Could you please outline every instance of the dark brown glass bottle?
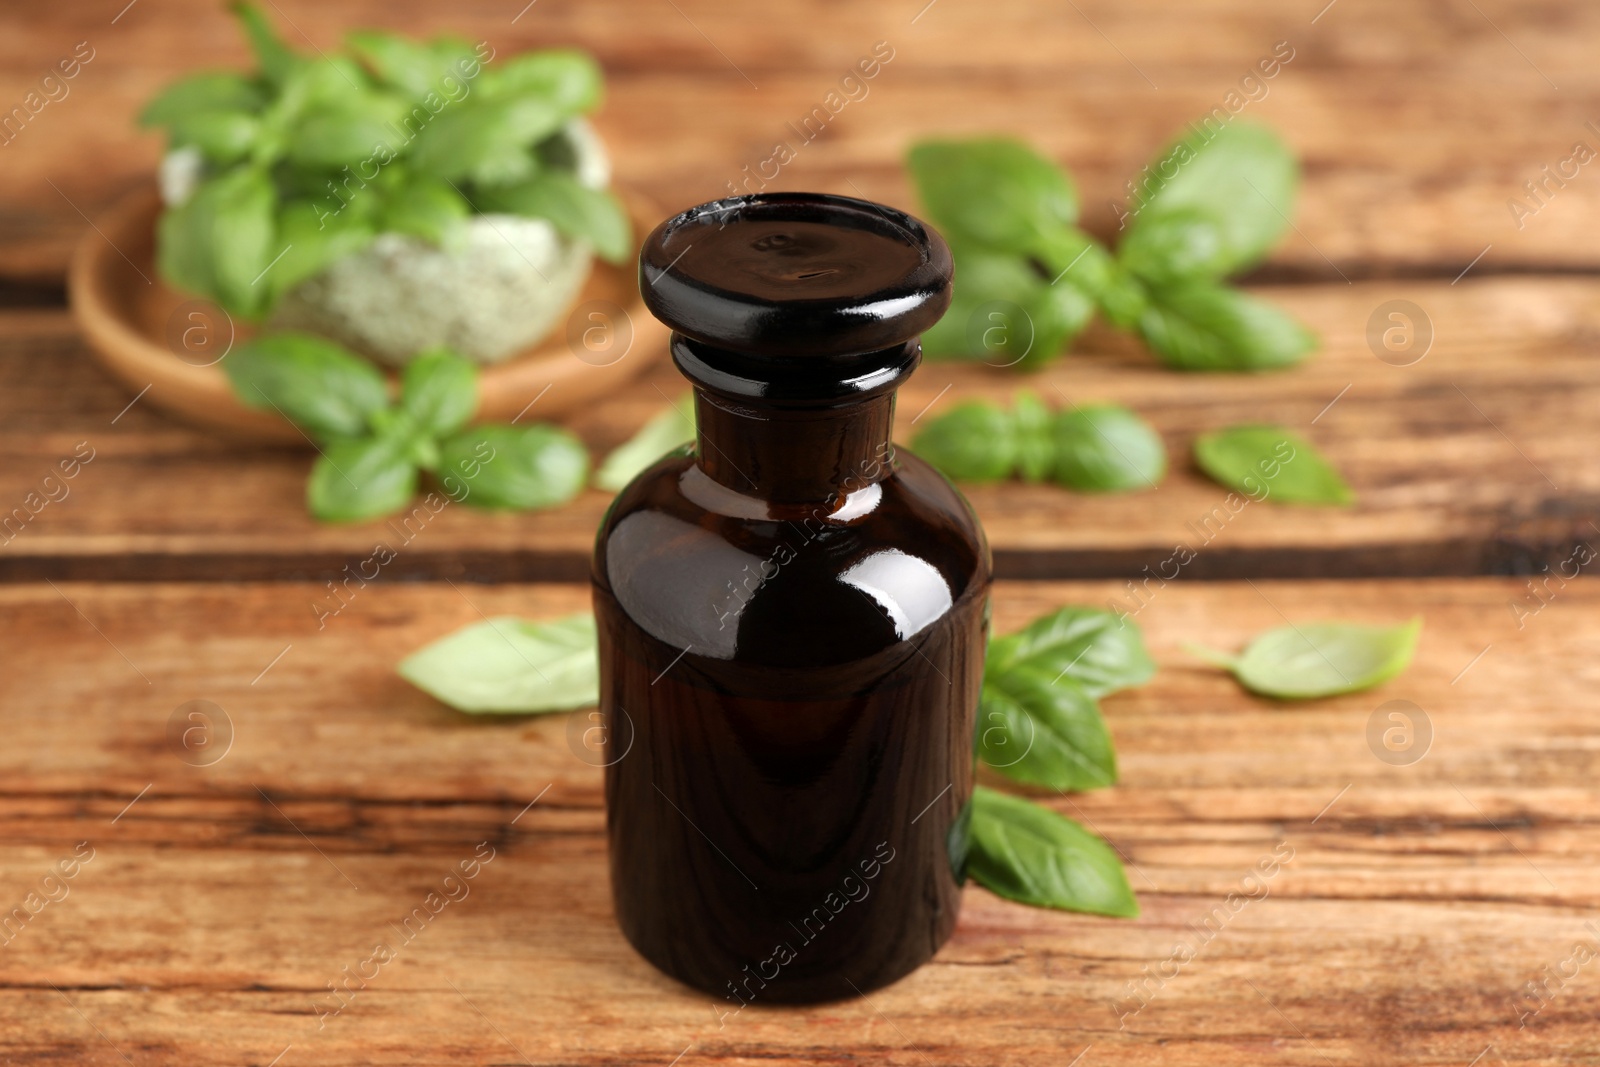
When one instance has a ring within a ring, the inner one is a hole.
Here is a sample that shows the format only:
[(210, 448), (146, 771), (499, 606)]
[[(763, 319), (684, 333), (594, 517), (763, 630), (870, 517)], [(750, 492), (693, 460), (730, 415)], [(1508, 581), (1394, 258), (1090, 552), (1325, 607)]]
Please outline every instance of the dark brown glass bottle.
[(771, 194), (710, 203), (667, 220), (646, 240), (639, 277), (650, 310), (672, 328), (672, 358), (694, 386), (699, 440), (647, 469), (616, 497), (599, 531), (592, 572), (600, 638), (601, 706), (608, 719), (606, 793), (612, 886), (619, 925), (636, 948), (664, 972), (740, 1004), (846, 998), (898, 979), (930, 958), (951, 933), (958, 914), (966, 805), (972, 790), (974, 715), (985, 645), (991, 560), (980, 527), (963, 497), (931, 467), (890, 443), (895, 389), (920, 362), (918, 335), (948, 307), (951, 259), (941, 238), (912, 217), (866, 201), (813, 194)]

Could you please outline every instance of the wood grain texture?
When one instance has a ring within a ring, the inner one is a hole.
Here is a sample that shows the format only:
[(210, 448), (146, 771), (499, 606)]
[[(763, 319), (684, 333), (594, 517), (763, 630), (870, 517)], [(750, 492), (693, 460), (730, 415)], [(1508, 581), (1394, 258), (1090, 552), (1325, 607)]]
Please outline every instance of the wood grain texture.
[[(811, 142), (772, 186), (864, 194), (910, 207), (899, 159), (909, 141), (928, 134), (1014, 130), (1072, 167), (1079, 179), (1088, 225), (1104, 234), (1116, 228), (1110, 202), (1178, 129), (1220, 106), (1278, 41), (1288, 41), (1294, 57), (1239, 113), (1282, 129), (1304, 159), (1307, 177), (1297, 232), (1272, 257), (1278, 272), (1322, 279), (1404, 273), (1452, 277), (1492, 244), (1477, 270), (1595, 269), (1600, 253), (1572, 236), (1600, 226), (1600, 184), (1587, 171), (1531, 201), (1522, 186), (1569, 157), (1579, 140), (1600, 149), (1600, 136), (1584, 124), (1600, 115), (1600, 79), (1588, 50), (1600, 28), (1600, 9), (1567, 2), (1398, 5), (1372, 0), (1267, 5), (1225, 0), (1179, 5), (1153, 0), (1058, 7), (1017, 0), (972, 4), (910, 0), (855, 6), (816, 0), (765, 7), (714, 0), (540, 4), (518, 14), (516, 4), (281, 0), (276, 15), (298, 47), (332, 47), (348, 26), (373, 24), (486, 39), (503, 54), (555, 42), (593, 50), (607, 69), (610, 98), (600, 118), (624, 179), (674, 207), (722, 195), (763, 160), (879, 40), (894, 48), (893, 62)], [(220, 5), (207, 0), (125, 6), (125, 0), (30, 8), (0, 45), (0, 109), (20, 104), (53, 64), (85, 40), (95, 53), (60, 101), (46, 104), (0, 152), (0, 277), (18, 283), (58, 283), (85, 219), (152, 171), (161, 143), (131, 122), (141, 103), (179, 72), (244, 63), (245, 46)], [(1538, 212), (1517, 222), (1507, 204), (1519, 195)]]
[[(1105, 399), (1127, 404), (1150, 420), (1165, 437), (1173, 469), (1158, 490), (1132, 494), (1082, 497), (1051, 486), (966, 486), (987, 531), (1001, 574), (1018, 577), (1142, 576), (1160, 571), (1180, 543), (1197, 552), (1184, 575), (1214, 577), (1525, 573), (1567, 558), (1575, 542), (1600, 538), (1600, 469), (1593, 461), (1593, 412), (1600, 409), (1600, 378), (1591, 351), (1600, 326), (1600, 285), (1583, 279), (1536, 277), (1273, 287), (1261, 290), (1319, 330), (1325, 348), (1298, 369), (1267, 375), (1184, 375), (1167, 372), (1129, 340), (1098, 332), (1047, 373), (1031, 377), (980, 366), (927, 362), (900, 394), (898, 438), (966, 398), (1004, 399), (1029, 386), (1054, 407)], [(397, 549), (394, 575), (509, 580), (581, 580), (607, 494), (591, 490), (563, 508), (541, 513), (488, 515), (452, 505), (409, 533), (398, 525), (318, 526), (304, 512), (303, 489), (309, 451), (245, 449), (182, 427), (132, 399), (91, 365), (66, 316), (50, 311), (0, 312), (0, 451), (12, 458), (0, 471), (0, 518), (21, 506), (55, 464), (85, 441), (95, 457), (69, 486), (70, 495), (0, 536), (0, 577), (111, 579), (331, 578), (384, 542)], [(1306, 436), (1348, 477), (1360, 500), (1349, 510), (1251, 504), (1234, 515), (1224, 508), (1227, 493), (1194, 470), (1188, 456), (1196, 433), (1244, 422), (1277, 422)], [(658, 363), (637, 382), (570, 421), (599, 458), (687, 388), (661, 352), (630, 354)], [(1432, 322), (1433, 346), (1419, 362), (1403, 368), (1379, 361), (1368, 344), (1369, 318), (1392, 298), (1413, 300)]]
[[(1039, 799), (1104, 833), (1126, 857), (1145, 913), (1126, 923), (1023, 908), (969, 887), (956, 936), (929, 967), (866, 999), (796, 1011), (752, 1006), (734, 1016), (649, 969), (614, 930), (607, 896), (599, 771), (573, 756), (567, 716), (474, 720), (448, 711), (393, 677), (399, 655), (484, 613), (555, 614), (584, 607), (584, 587), (374, 583), (320, 634), (306, 605), (320, 591), (312, 585), (13, 585), (0, 589), (0, 631), (13, 666), (0, 679), (9, 742), (0, 753), (0, 904), (17, 905), (83, 840), (94, 856), (0, 951), (0, 1047), (15, 1061), (105, 1063), (285, 1063), (708, 1063), (1064, 1064), (1092, 1045), (1080, 1064), (1467, 1064), (1492, 1044), (1484, 1063), (1591, 1064), (1600, 1059), (1600, 990), (1589, 962), (1519, 1028), (1522, 989), (1600, 938), (1590, 927), (1600, 909), (1600, 758), (1590, 722), (1600, 595), (1580, 577), (1518, 629), (1508, 603), (1526, 594), (1514, 580), (1171, 585), (1138, 616), (1161, 669), (1150, 685), (1104, 702), (1121, 758), (1122, 784), (1093, 794)], [(1375, 691), (1289, 707), (1253, 698), (1181, 651), (1184, 640), (1232, 647), (1283, 618), (1427, 619), (1416, 662), (1403, 677)], [(337, 1015), (319, 1020), (328, 990), (483, 841), (495, 852), (463, 899), (447, 906)], [(172, 709), (196, 697), (218, 702), (235, 726), (232, 749), (211, 767), (186, 766), (165, 739)], [(1412, 700), (1432, 721), (1431, 748), (1408, 767), (1377, 760), (1366, 733), (1373, 710), (1394, 699)], [(1001, 583), (993, 600), (1001, 632), (1065, 602), (1099, 602), (1117, 593), (1112, 584)], [(1270, 879), (1245, 877), (1273, 850), (1292, 855)], [(1162, 967), (1182, 939), (1200, 947), (1179, 969)]]

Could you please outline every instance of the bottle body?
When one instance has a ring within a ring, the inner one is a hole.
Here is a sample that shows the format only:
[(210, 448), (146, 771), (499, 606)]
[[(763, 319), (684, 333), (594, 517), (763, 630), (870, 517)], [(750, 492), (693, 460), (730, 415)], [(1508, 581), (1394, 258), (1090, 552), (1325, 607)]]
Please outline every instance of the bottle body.
[(840, 414), (835, 455), (801, 454), (794, 463), (822, 466), (839, 490), (824, 500), (763, 500), (760, 483), (791, 484), (770, 469), (742, 483), (716, 468), (758, 465), (774, 434), (803, 439), (764, 420), (739, 450), (731, 428), (705, 425), (728, 414), (700, 395), (702, 456), (688, 448), (656, 464), (619, 495), (600, 530), (593, 571), (601, 657), (601, 706), (607, 720), (606, 798), (613, 894), (620, 926), (639, 952), (669, 974), (728, 1000), (730, 1010), (749, 1002), (815, 1001), (850, 997), (899, 978), (930, 958), (955, 926), (964, 851), (963, 812), (972, 790), (974, 717), (985, 649), (990, 562), (981, 531), (963, 497), (925, 463), (887, 444), (891, 393), (878, 411)]

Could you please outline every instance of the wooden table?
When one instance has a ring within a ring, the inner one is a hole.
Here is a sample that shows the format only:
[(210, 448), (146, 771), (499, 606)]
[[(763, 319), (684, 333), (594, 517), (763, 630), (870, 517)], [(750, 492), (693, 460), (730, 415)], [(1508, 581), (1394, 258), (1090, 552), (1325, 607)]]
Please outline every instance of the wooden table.
[[(912, 204), (898, 158), (915, 135), (1014, 129), (1074, 168), (1091, 228), (1112, 235), (1111, 199), (1167, 136), (1214, 105), (1280, 40), (1296, 55), (1246, 112), (1283, 130), (1307, 167), (1297, 229), (1250, 283), (1319, 329), (1325, 351), (1294, 372), (1256, 377), (1170, 375), (1122, 339), (1095, 332), (1068, 361), (1025, 382), (997, 371), (928, 364), (902, 393), (900, 422), (1027, 384), (1055, 404), (1106, 397), (1135, 406), (1167, 438), (1175, 469), (1157, 492), (1097, 499), (1016, 485), (972, 490), (1004, 577), (993, 598), (1000, 631), (1067, 602), (1105, 603), (1170, 554), (1223, 498), (1184, 458), (1196, 431), (1252, 419), (1297, 427), (1347, 473), (1361, 500), (1345, 511), (1253, 507), (1223, 528), (1138, 616), (1161, 668), (1151, 685), (1105, 702), (1123, 773), (1116, 789), (1038, 799), (1097, 829), (1125, 855), (1144, 915), (1118, 921), (1021, 908), (969, 887), (956, 936), (930, 966), (866, 999), (800, 1011), (754, 1007), (719, 1022), (713, 1001), (664, 979), (627, 948), (609, 915), (599, 772), (572, 754), (566, 716), (478, 720), (451, 713), (395, 676), (401, 655), (487, 612), (547, 616), (585, 606), (584, 565), (603, 493), (543, 514), (488, 517), (450, 508), (321, 631), (313, 609), (329, 577), (392, 535), (381, 526), (318, 528), (303, 513), (304, 453), (233, 446), (161, 418), (93, 367), (60, 301), (65, 258), (91, 216), (150, 173), (158, 145), (130, 125), (138, 104), (178, 70), (238, 63), (243, 49), (219, 7), (195, 0), (36, 7), (0, 44), (0, 106), (21, 100), (50, 64), (87, 39), (95, 58), (0, 154), (0, 507), (9, 511), (83, 441), (94, 455), (70, 487), (0, 545), (0, 783), (0, 912), (55, 896), (7, 934), (0, 956), (0, 1055), (13, 1062), (266, 1064), (423, 1063), (1387, 1064), (1600, 1063), (1600, 842), (1600, 749), (1593, 726), (1600, 595), (1589, 574), (1544, 586), (1541, 572), (1600, 540), (1599, 338), (1600, 180), (1587, 169), (1534, 202), (1522, 186), (1600, 135), (1599, 9), (1577, 5), (1201, 2), (742, 4), (673, 0), (438, 5), (277, 2), (278, 16), (323, 48), (356, 23), (461, 32), (507, 50), (565, 41), (593, 49), (611, 78), (603, 127), (624, 180), (677, 207), (722, 193), (881, 40), (895, 57), (777, 182)], [(1287, 617), (1388, 621), (1426, 617), (1416, 663), (1381, 690), (1287, 708), (1252, 698), (1180, 650), (1186, 640), (1230, 647)], [(457, 861), (494, 850), (475, 883), (335, 1016), (327, 992)], [(656, 353), (630, 389), (571, 423), (599, 455), (684, 387)], [(1424, 359), (1404, 367), (1378, 360), (1367, 339), (1373, 310), (1398, 298), (1424, 308), (1435, 337)], [(213, 701), (232, 723), (226, 756), (196, 767), (168, 743), (169, 719), (189, 700)], [(1398, 759), (1370, 740), (1377, 709), (1399, 699), (1432, 734), (1423, 755)], [(1266, 883), (1246, 877), (1274, 849), (1293, 857)]]

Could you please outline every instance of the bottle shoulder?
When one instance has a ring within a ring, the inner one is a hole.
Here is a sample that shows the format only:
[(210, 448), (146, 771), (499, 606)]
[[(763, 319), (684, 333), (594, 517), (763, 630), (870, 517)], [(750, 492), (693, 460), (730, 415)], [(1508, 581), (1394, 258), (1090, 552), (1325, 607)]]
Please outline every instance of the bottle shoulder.
[(731, 492), (709, 479), (683, 451), (664, 458), (619, 493), (601, 524), (593, 560), (594, 585), (633, 623), (665, 644), (715, 658), (784, 666), (822, 665), (860, 659), (917, 636), (987, 593), (991, 572), (989, 549), (975, 515), (958, 490), (923, 461), (898, 448), (886, 476), (829, 506), (776, 506)]

